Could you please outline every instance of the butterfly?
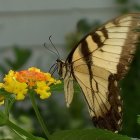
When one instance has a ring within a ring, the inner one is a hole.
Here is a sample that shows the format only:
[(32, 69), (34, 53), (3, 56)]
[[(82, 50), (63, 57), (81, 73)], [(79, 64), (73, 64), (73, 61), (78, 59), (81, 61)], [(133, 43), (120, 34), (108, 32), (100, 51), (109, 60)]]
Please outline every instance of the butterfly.
[(129, 67), (133, 59), (135, 52), (137, 44), (139, 41), (139, 37), (140, 33), (136, 30), (140, 24), (140, 13), (133, 13), (131, 14), (127, 14), (116, 18), (106, 23), (100, 27), (93, 31), (89, 33), (77, 44), (69, 54), (66, 60), (57, 59), (58, 73), (62, 77), (64, 81), (64, 85), (65, 99), (67, 107), (69, 107), (71, 103), (73, 98), (74, 90), (73, 83), (74, 85), (74, 80), (78, 83), (82, 91), (87, 104), (90, 116), (95, 126), (103, 129), (107, 129), (116, 132), (114, 131), (120, 130), (122, 123), (122, 100), (120, 94), (120, 88), (118, 84), (120, 80), (124, 78), (129, 69)]

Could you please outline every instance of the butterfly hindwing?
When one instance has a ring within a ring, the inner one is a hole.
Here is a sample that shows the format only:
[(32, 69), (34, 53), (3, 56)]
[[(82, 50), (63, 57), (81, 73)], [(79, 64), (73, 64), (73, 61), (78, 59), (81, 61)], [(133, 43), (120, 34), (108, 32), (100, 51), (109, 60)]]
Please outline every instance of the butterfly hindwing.
[[(120, 90), (118, 83), (125, 75), (129, 68), (129, 66), (133, 58), (134, 53), (136, 49), (136, 44), (138, 41), (139, 33), (135, 29), (139, 27), (140, 23), (140, 14), (129, 14), (117, 18), (113, 20), (108, 22), (99, 28), (95, 31), (88, 34), (85, 38), (81, 40), (78, 44), (71, 52), (65, 62), (65, 67), (69, 67), (69, 73), (71, 73), (71, 76), (63, 77), (63, 79), (68, 81), (69, 77), (73, 77), (78, 83), (82, 90), (88, 106), (90, 115), (93, 121), (96, 126), (114, 131), (119, 130), (120, 128), (122, 116), (122, 102), (119, 94)], [(71, 103), (72, 99), (68, 101), (69, 96), (71, 96), (70, 90), (66, 98), (66, 102)], [(64, 87), (67, 88), (68, 84), (64, 82)]]

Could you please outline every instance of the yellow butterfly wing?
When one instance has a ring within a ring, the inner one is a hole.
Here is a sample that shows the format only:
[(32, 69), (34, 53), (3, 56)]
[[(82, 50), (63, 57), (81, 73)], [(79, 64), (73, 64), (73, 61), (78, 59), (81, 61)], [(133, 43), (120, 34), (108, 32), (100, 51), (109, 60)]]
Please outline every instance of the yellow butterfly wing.
[[(71, 65), (71, 69), (65, 73), (67, 76), (67, 73), (72, 73), (68, 76), (63, 79), (69, 81), (69, 78), (72, 77), (77, 81), (81, 88), (83, 92), (85, 98), (88, 105), (90, 115), (95, 125), (99, 127), (114, 131), (119, 130), (121, 125), (122, 119), (122, 103), (120, 95), (119, 96), (120, 89), (118, 85), (119, 80), (123, 78), (125, 74), (128, 70), (130, 64), (133, 58), (133, 55), (136, 49), (136, 44), (139, 40), (138, 41), (139, 33), (135, 29), (139, 27), (140, 23), (140, 14), (129, 14), (117, 18), (104, 24), (103, 26), (95, 31), (88, 34), (85, 38), (80, 41), (76, 47), (72, 50), (67, 59), (65, 63), (66, 67)], [(69, 89), (67, 93), (66, 101), (69, 105), (73, 99), (68, 100), (69, 96), (72, 96)], [(65, 85), (65, 90), (68, 86), (68, 81)], [(72, 95), (73, 98), (73, 92)]]

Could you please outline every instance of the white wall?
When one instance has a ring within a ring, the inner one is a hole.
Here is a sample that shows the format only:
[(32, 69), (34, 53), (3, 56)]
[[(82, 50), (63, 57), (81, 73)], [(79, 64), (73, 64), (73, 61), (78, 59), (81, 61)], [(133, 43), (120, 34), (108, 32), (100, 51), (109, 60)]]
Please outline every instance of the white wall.
[(12, 46), (10, 45), (16, 44), (26, 46), (34, 46), (39, 45), (47, 41), (48, 41), (48, 36), (53, 35), (53, 42), (56, 44), (63, 44), (64, 42), (64, 36), (68, 33), (74, 30), (77, 21), (82, 18), (86, 18), (92, 21), (95, 19), (100, 19), (101, 21), (105, 21), (117, 15), (118, 15), (118, 10), (119, 6), (116, 5), (115, 0), (103, 0), (105, 1), (99, 0), (23, 0), (1, 0), (0, 3), (0, 47), (7, 46)]

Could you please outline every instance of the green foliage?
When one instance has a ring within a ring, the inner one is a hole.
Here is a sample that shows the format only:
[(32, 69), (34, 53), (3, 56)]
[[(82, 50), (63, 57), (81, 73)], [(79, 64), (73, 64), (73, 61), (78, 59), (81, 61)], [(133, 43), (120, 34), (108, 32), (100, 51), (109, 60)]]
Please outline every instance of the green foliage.
[(140, 11), (140, 5), (136, 3), (133, 5), (133, 6), (136, 11)]
[(129, 72), (125, 78), (122, 82), (122, 93), (124, 105), (124, 113), (123, 124), (123, 128), (122, 133), (125, 134), (130, 135), (128, 136), (136, 137), (140, 138), (140, 125), (137, 124), (137, 114), (140, 114), (140, 101), (139, 103), (140, 97), (140, 72), (139, 74), (140, 68), (140, 49), (140, 44), (138, 44), (137, 49), (137, 51), (135, 55), (134, 60), (132, 64)]
[(4, 100), (5, 109), (4, 107), (5, 111), (5, 115), (8, 117), (9, 117), (9, 113), (13, 104), (15, 101), (15, 99), (12, 94), (11, 94), (7, 92), (2, 89), (0, 89), (0, 95), (4, 96), (5, 99)]
[[(13, 62), (10, 57), (9, 59), (7, 56), (7, 58), (3, 60), (5, 65), (0, 64), (0, 71), (2, 74), (6, 74), (8, 71), (9, 66), (11, 68), (9, 69), (15, 70), (19, 69), (27, 62), (31, 55), (31, 51), (29, 49), (21, 48), (17, 47), (19, 46), (14, 46), (13, 49), (13, 51), (15, 59)], [(4, 102), (5, 106), (4, 111), (6, 116), (9, 117), (9, 113), (11, 110), (11, 108), (15, 100), (15, 98), (10, 94), (6, 92), (1, 89), (0, 90), (0, 94), (4, 96), (5, 96), (5, 104)], [(9, 133), (9, 137), (14, 137), (14, 139), (18, 138), (19, 140), (21, 139), (17, 136), (16, 136), (10, 132)], [(7, 137), (5, 134), (5, 131), (3, 131), (3, 138), (4, 140), (4, 136)], [(14, 108), (16, 109), (17, 107), (15, 106)], [(1, 121), (4, 123), (4, 120)]]
[(129, 0), (116, 0), (117, 3), (121, 4), (125, 4), (129, 2)]
[[(66, 108), (66, 106), (62, 104), (60, 104), (53, 98), (48, 99), (47, 103), (45, 105), (43, 101), (38, 100), (40, 111), (43, 116), (45, 119), (50, 132), (52, 133), (56, 131), (54, 130), (63, 130), (67, 129), (82, 128), (86, 126), (87, 125), (87, 121), (85, 116), (82, 114), (84, 114), (83, 109), (83, 103), (79, 97), (77, 93), (78, 90), (79, 92), (79, 89), (76, 84), (75, 87), (76, 91), (74, 95), (74, 99), (72, 103), (70, 109)], [(60, 94), (63, 93), (64, 93), (63, 88), (63, 84), (59, 85), (57, 85), (56, 88), (53, 88), (54, 93), (52, 94), (56, 94), (54, 96), (58, 93), (62, 101), (63, 98), (64, 100), (64, 95)], [(45, 112), (41, 107), (42, 105), (40, 104), (44, 104), (43, 105), (46, 110)], [(38, 130), (37, 130), (38, 133), (40, 131)], [(57, 92), (55, 92), (56, 90), (57, 88)], [(77, 103), (78, 101), (78, 105), (76, 105)], [(40, 136), (42, 135), (41, 133)], [(39, 129), (39, 127), (37, 128)]]
[(76, 31), (70, 33), (66, 35), (65, 40), (66, 38), (66, 44), (67, 48), (71, 50), (71, 48), (75, 46), (75, 44), (77, 44), (81, 38), (87, 34), (87, 33), (91, 31), (91, 29), (94, 29), (101, 24), (100, 23), (99, 21), (95, 21), (91, 23), (89, 23), (86, 19), (82, 19), (78, 21), (76, 27)]
[[(13, 70), (18, 70), (20, 68), (27, 62), (31, 55), (31, 51), (29, 49), (21, 48), (20, 48), (16, 46), (13, 48), (13, 52), (15, 57), (15, 61), (13, 61), (9, 58), (4, 59), (6, 65), (12, 69)], [(5, 66), (0, 64), (0, 71), (3, 75), (4, 74), (8, 72), (8, 70)]]
[(111, 132), (99, 129), (86, 129), (82, 130), (68, 130), (57, 132), (53, 134), (51, 140), (115, 140), (113, 139), (118, 140), (130, 140), (130, 138), (126, 136), (119, 135)]
[(8, 65), (13, 69), (11, 70), (16, 70), (20, 68), (26, 63), (29, 58), (31, 54), (31, 51), (27, 49), (20, 48), (16, 47), (15, 46), (13, 50), (15, 55), (16, 60), (13, 62), (9, 59), (8, 58), (5, 60)]
[[(9, 127), (4, 126), (2, 127), (0, 127), (0, 140), (13, 140), (11, 135), (11, 131), (7, 128)], [(17, 138), (16, 136), (15, 138)], [(19, 138), (18, 140), (20, 140)]]
[(137, 115), (137, 122), (140, 126), (140, 115)]
[(7, 120), (7, 118), (5, 114), (1, 111), (0, 112), (0, 126), (4, 126), (6, 124)]
[(138, 12), (140, 11), (140, 6), (136, 1), (128, 0), (115, 0), (118, 6), (119, 4), (120, 7), (119, 12), (123, 13), (121, 14), (125, 13)]

